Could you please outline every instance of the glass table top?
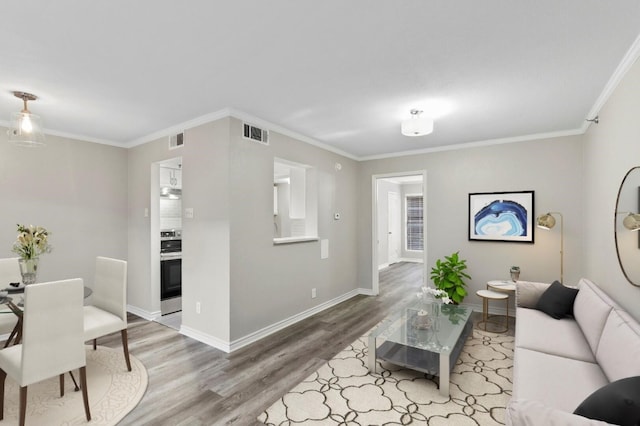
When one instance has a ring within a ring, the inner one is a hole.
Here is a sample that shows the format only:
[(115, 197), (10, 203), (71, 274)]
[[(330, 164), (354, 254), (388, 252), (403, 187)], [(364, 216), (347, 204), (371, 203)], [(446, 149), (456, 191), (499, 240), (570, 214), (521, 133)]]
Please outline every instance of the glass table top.
[[(460, 305), (451, 305), (436, 303), (436, 307), (430, 306), (419, 299), (406, 305), (386, 318), (370, 333), (369, 337), (441, 354), (451, 353), (464, 330), (472, 312), (471, 308)], [(423, 315), (426, 310), (427, 316)]]

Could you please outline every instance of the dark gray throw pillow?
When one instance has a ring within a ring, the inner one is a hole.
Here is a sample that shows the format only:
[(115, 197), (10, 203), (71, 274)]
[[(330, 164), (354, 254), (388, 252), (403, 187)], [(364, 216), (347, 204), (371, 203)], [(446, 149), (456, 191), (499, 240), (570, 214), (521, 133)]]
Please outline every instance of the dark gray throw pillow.
[(636, 376), (617, 380), (599, 389), (586, 398), (577, 408), (573, 413), (594, 420), (598, 420), (617, 425), (626, 426), (633, 426), (640, 425), (640, 377)]
[(536, 306), (537, 309), (556, 319), (559, 319), (573, 314), (573, 304), (578, 291), (578, 289), (566, 287), (557, 281), (554, 281), (544, 293), (540, 297)]

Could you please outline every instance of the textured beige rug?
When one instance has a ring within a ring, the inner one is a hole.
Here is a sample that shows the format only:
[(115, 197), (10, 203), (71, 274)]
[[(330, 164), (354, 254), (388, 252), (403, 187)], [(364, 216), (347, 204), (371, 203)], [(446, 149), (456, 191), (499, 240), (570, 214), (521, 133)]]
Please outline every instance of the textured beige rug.
[[(87, 423), (84, 411), (82, 392), (75, 392), (73, 382), (67, 373), (65, 377), (65, 395), (61, 398), (59, 394), (59, 381), (57, 377), (29, 386), (28, 395), (26, 421), (26, 425), (79, 425), (88, 424), (94, 426), (115, 425), (140, 402), (145, 392), (148, 381), (147, 371), (139, 360), (131, 356), (132, 372), (127, 372), (122, 349), (114, 349), (98, 346), (96, 351), (87, 345), (87, 384), (92, 421)], [(5, 399), (4, 418), (0, 425), (18, 425), (18, 411), (19, 389), (16, 383), (8, 376), (5, 385)], [(79, 374), (76, 369), (74, 375), (79, 381)]]
[(277, 401), (259, 416), (258, 420), (268, 425), (290, 425), (294, 424), (317, 425), (448, 425), (504, 425), (504, 412), (512, 391), (513, 337), (473, 329), (473, 335), (469, 337), (451, 375), (450, 398), (439, 395), (434, 377), (422, 373), (380, 362), (383, 368), (378, 374), (370, 374), (367, 368), (367, 335), (361, 337)]

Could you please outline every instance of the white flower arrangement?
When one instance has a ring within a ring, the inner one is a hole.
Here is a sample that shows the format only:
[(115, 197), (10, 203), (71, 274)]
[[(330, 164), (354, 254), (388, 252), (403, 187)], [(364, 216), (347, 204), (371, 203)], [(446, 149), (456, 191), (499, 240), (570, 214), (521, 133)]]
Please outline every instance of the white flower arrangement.
[(447, 304), (451, 304), (452, 300), (448, 296), (447, 292), (441, 289), (438, 289), (426, 286), (421, 286), (421, 292), (417, 293), (417, 297), (421, 299), (426, 300), (430, 298), (439, 299), (442, 303)]
[(34, 259), (44, 253), (47, 253), (51, 251), (51, 247), (48, 242), (49, 232), (44, 228), (40, 226), (27, 226), (18, 224), (17, 227), (18, 236), (12, 248), (12, 251), (20, 256), (20, 258), (25, 260)]

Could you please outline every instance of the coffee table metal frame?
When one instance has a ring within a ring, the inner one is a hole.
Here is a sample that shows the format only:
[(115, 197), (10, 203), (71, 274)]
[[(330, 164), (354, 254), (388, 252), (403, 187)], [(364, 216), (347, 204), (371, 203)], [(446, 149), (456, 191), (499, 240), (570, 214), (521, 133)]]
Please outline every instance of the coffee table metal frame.
[(471, 308), (459, 305), (442, 305), (441, 312), (438, 316), (432, 316), (430, 326), (426, 328), (417, 325), (416, 319), (418, 311), (424, 308), (424, 303), (417, 301), (406, 305), (383, 320), (368, 336), (368, 368), (372, 373), (377, 373), (377, 360), (381, 359), (397, 365), (437, 376), (440, 395), (449, 396), (450, 388), (450, 373), (458, 358), (466, 340), (473, 330), (473, 325), (470, 317), (472, 312)]

